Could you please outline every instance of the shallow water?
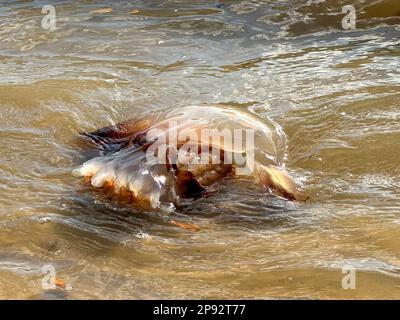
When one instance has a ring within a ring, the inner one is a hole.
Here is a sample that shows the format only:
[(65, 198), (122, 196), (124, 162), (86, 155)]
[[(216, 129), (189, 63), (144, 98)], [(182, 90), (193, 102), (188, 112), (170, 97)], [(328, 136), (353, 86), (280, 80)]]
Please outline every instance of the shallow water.
[[(9, 298), (335, 298), (400, 298), (400, 164), (399, 81), (400, 5), (397, 0), (353, 0), (357, 13), (357, 30), (341, 30), (342, 6), (348, 1), (223, 1), (223, 5), (215, 1), (174, 1), (53, 1), (57, 15), (57, 30), (42, 30), (42, 1), (3, 1), (0, 10), (0, 155), (0, 298)], [(176, 212), (166, 213), (136, 209), (84, 186), (71, 172), (88, 157), (78, 137), (78, 133), (127, 119), (146, 110), (211, 103), (226, 103), (270, 117), (282, 126), (288, 138), (288, 167), (292, 175), (303, 182), (312, 197), (308, 204), (297, 204), (271, 196), (246, 179), (231, 179), (217, 184), (218, 193)], [(42, 267), (53, 264), (57, 275), (73, 289), (45, 292), (42, 288)], [(356, 272), (356, 289), (342, 289), (343, 266), (353, 266)], [(169, 224), (170, 219), (196, 224), (200, 232), (191, 232)], [(89, 13), (95, 9), (111, 7), (114, 12), (105, 14)]]

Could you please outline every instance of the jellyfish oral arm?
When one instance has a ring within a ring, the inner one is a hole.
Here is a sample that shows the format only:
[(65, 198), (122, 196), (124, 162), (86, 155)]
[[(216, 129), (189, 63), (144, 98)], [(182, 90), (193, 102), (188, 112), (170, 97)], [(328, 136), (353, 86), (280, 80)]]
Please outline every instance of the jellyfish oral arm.
[(278, 195), (288, 199), (303, 202), (307, 201), (308, 196), (300, 187), (284, 170), (284, 169), (273, 165), (265, 166), (260, 164), (256, 164), (254, 168), (253, 174), (257, 183), (262, 186), (270, 188), (272, 191)]

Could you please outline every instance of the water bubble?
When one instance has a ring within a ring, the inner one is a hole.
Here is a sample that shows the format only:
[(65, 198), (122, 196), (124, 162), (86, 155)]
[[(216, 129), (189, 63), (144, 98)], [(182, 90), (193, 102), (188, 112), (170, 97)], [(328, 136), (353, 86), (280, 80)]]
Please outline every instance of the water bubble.
[(51, 222), (51, 218), (49, 217), (43, 217), (39, 219), (39, 223), (42, 224), (49, 223)]

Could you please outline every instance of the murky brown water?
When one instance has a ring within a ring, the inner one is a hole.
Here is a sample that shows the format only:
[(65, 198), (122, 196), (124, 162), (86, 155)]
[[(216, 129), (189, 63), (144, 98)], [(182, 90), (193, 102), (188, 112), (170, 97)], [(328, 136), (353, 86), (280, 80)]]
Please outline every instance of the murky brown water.
[[(330, 0), (300, 1), (223, 1), (223, 6), (214, 1), (53, 1), (57, 14), (57, 30), (50, 32), (41, 28), (43, 1), (2, 1), (0, 9), (0, 190), (0, 298), (287, 298), (400, 298), (400, 83), (400, 4), (398, 0), (353, 0), (357, 13), (357, 30), (348, 32), (341, 29), (341, 7), (349, 1)], [(87, 159), (77, 138), (79, 132), (124, 120), (149, 109), (210, 103), (229, 103), (270, 117), (283, 126), (289, 141), (287, 165), (293, 175), (301, 179), (313, 197), (309, 204), (296, 204), (268, 195), (247, 179), (237, 179), (218, 183), (220, 193), (171, 214), (139, 210), (84, 187), (70, 171)], [(73, 287), (71, 291), (46, 292), (42, 288), (42, 267), (50, 263), (56, 268), (57, 276)], [(351, 265), (356, 269), (356, 289), (342, 290), (342, 266)], [(201, 232), (190, 232), (169, 224), (171, 218), (198, 225)], [(89, 14), (94, 9), (112, 7), (113, 13)]]

